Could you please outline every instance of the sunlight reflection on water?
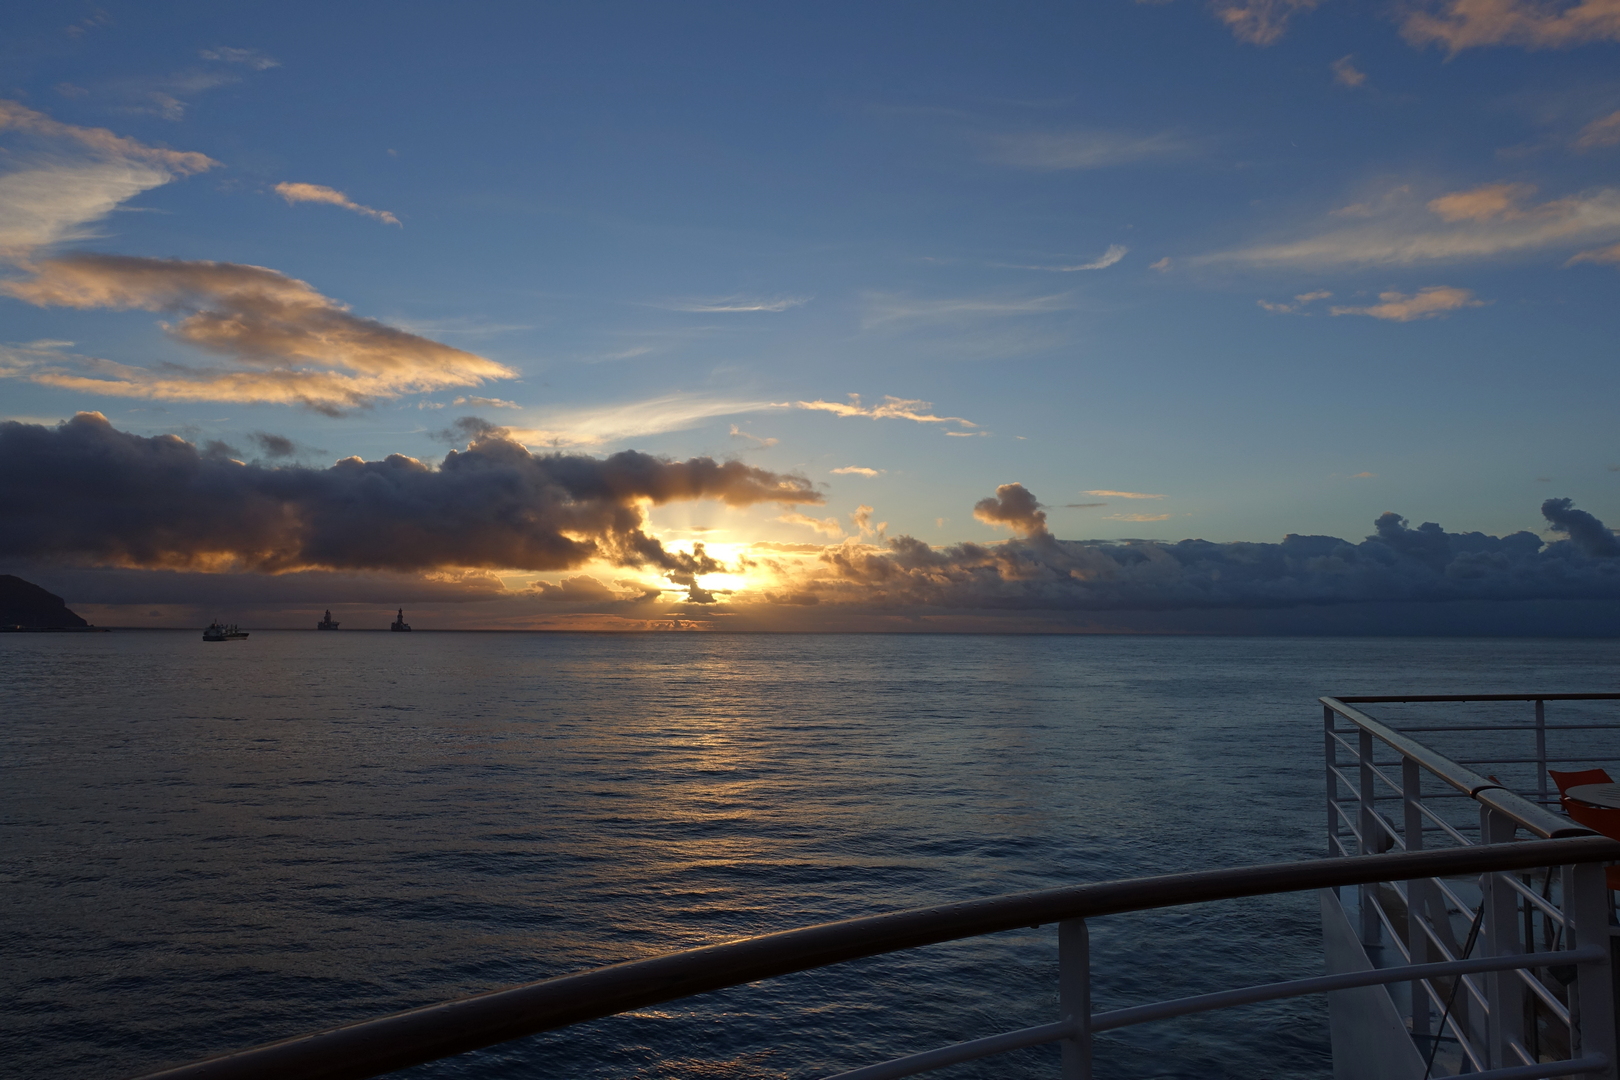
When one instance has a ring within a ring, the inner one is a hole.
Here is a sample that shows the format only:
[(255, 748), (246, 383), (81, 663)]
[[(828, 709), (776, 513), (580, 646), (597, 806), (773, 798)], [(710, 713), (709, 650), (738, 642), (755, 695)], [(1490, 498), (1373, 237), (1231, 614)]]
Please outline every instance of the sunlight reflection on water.
[[(856, 914), (1091, 880), (1311, 856), (1321, 853), (1319, 693), (1613, 688), (1609, 642), (1005, 637), (255, 633), (248, 642), (203, 645), (192, 633), (0, 636), (4, 920), (0, 1036), (16, 1076), (106, 1078), (435, 1000), (674, 949)], [(639, 1012), (414, 1070), (419, 1077), (812, 1077), (930, 1046), (1054, 1018), (1055, 936), (1048, 927), (862, 961)], [(1097, 920), (1098, 1008), (1319, 971), (1315, 898), (1291, 896)], [(1100, 1040), (1099, 1077), (1315, 1077), (1327, 1072), (1323, 1005), (1308, 999), (1149, 1026)], [(954, 1076), (1051, 1075), (1049, 1047), (955, 1070)]]

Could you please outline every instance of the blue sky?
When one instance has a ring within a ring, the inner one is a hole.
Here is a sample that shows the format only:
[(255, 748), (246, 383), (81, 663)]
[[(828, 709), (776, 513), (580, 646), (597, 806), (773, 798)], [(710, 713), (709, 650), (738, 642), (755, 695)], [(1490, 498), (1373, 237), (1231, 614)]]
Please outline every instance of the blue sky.
[[(863, 535), (852, 512), (935, 546), (1009, 536), (973, 506), (1008, 483), (1035, 493), (1057, 537), (1276, 542), (1289, 532), (1363, 538), (1381, 512), (1492, 534), (1545, 529), (1541, 501), (1562, 496), (1602, 519), (1620, 518), (1620, 451), (1614, 433), (1616, 286), (1620, 281), (1620, 15), (1598, 0), (1536, 8), (1514, 1), (1396, 6), (1323, 0), (1082, 4), (39, 5), (4, 16), (0, 95), (16, 107), (0, 168), (58, 177), (47, 189), (0, 189), (34, 216), (12, 237), (0, 314), (0, 416), (37, 424), (99, 410), (118, 431), (229, 443), (239, 459), (324, 468), (346, 456), (438, 459), (468, 438), (446, 428), (463, 415), (501, 426), (532, 451), (729, 458), (812, 483), (825, 501), (791, 508), (675, 499), (651, 512), (649, 527), (674, 549), (693, 540), (822, 544)], [(420, 356), (339, 403), (241, 380), (242, 371), (321, 376), (341, 363), (173, 332), (187, 314), (235, 310), (172, 293), (49, 292), (41, 265), (77, 253), (259, 266), (306, 285), (319, 302), (425, 340)], [(297, 457), (266, 458), (255, 431), (292, 440)], [(98, 128), (134, 143), (109, 151), (81, 133)], [(838, 415), (852, 394), (889, 415)]]

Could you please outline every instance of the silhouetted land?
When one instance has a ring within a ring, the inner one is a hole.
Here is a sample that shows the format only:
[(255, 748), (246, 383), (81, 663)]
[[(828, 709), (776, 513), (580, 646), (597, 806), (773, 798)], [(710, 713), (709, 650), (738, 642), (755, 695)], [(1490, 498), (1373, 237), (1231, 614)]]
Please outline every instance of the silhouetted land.
[(0, 630), (75, 630), (92, 629), (87, 622), (68, 608), (63, 599), (34, 584), (13, 575), (0, 575)]

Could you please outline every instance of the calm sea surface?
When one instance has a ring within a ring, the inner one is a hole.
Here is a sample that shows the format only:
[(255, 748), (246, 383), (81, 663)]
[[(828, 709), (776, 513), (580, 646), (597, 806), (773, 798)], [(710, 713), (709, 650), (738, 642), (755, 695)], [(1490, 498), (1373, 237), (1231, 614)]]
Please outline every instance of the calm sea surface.
[[(859, 914), (1079, 882), (1315, 856), (1323, 850), (1319, 693), (1616, 690), (1620, 642), (1063, 637), (416, 634), (256, 632), (247, 642), (202, 644), (197, 633), (131, 633), (0, 636), (0, 1072), (43, 1080), (116, 1077), (341, 1022), (658, 952)], [(1055, 1019), (1055, 932), (1049, 926), (838, 966), (602, 1021), (413, 1070), (408, 1077), (816, 1077), (910, 1051)], [(1316, 899), (1307, 893), (1093, 921), (1098, 1009), (1321, 971)], [(1310, 998), (1146, 1026), (1099, 1038), (1100, 1077), (1272, 1078), (1329, 1076), (1324, 1005)], [(1053, 1076), (1056, 1051), (1047, 1047), (948, 1071), (955, 1078)]]

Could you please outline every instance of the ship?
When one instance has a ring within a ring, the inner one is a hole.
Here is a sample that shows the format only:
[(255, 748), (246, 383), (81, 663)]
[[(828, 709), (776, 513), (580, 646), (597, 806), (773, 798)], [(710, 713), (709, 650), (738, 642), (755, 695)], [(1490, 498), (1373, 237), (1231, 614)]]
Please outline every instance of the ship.
[(403, 608), (399, 608), (396, 620), (390, 624), (390, 630), (396, 632), (410, 632), (413, 628), (403, 620)]
[(317, 623), (316, 630), (337, 630), (340, 624), (332, 618), (330, 610), (328, 608), (323, 619)]
[(203, 641), (224, 641), (245, 639), (249, 636), (248, 632), (241, 631), (236, 624), (225, 625), (216, 619), (203, 631), (202, 637)]

